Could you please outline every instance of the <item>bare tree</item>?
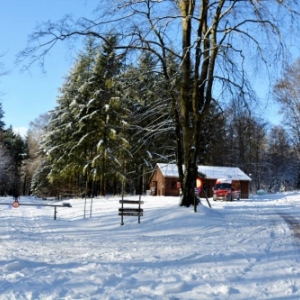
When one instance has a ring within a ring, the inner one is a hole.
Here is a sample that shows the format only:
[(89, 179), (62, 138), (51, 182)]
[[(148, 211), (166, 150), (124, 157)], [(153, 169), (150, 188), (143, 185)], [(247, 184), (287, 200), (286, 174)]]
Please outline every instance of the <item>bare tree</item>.
[(284, 118), (284, 123), (292, 139), (293, 143), (297, 150), (298, 157), (300, 157), (300, 91), (299, 87), (300, 83), (300, 59), (298, 59), (293, 63), (286, 66), (281, 79), (277, 81), (274, 87), (274, 98), (279, 104), (281, 108), (281, 112)]
[(41, 115), (30, 123), (30, 127), (28, 131), (27, 139), (28, 149), (28, 156), (24, 163), (24, 172), (23, 195), (27, 195), (31, 193), (31, 183), (34, 176), (40, 169), (45, 159), (43, 155), (40, 152), (40, 147), (41, 141), (46, 130), (46, 128), (49, 122), (49, 114), (46, 113)]
[[(251, 99), (251, 88), (248, 80), (249, 68), (254, 67), (259, 72), (265, 65), (265, 71), (269, 72), (269, 64), (282, 59), (281, 52), (284, 48), (284, 37), (288, 36), (290, 21), (294, 21), (294, 30), (298, 30), (298, 24), (294, 18), (298, 15), (300, 4), (295, 0), (276, 1), (238, 0), (112, 0), (100, 2), (94, 21), (83, 18), (74, 21), (69, 16), (56, 23), (48, 22), (37, 28), (31, 36), (29, 47), (22, 52), (22, 57), (31, 57), (30, 64), (39, 61), (43, 66), (46, 55), (57, 42), (81, 36), (91, 36), (108, 41), (105, 33), (112, 32), (118, 36), (120, 41), (116, 49), (129, 60), (135, 61), (140, 52), (149, 51), (157, 57), (159, 62), (156, 68), (165, 76), (165, 88), (168, 92), (175, 125), (177, 148), (177, 161), (179, 173), (183, 188), (182, 206), (190, 206), (193, 202), (198, 160), (201, 141), (200, 130), (212, 104), (212, 99), (225, 100), (236, 94), (245, 96)], [(178, 96), (173, 75), (168, 72), (168, 59), (170, 55), (180, 60), (180, 68), (175, 76), (180, 76), (180, 92)]]
[[(1, 62), (0, 63), (0, 76), (6, 75), (8, 72), (5, 68), (4, 64)], [(0, 55), (0, 58), (2, 58), (2, 55)]]
[(265, 187), (268, 191), (275, 192), (280, 190), (293, 189), (296, 185), (297, 178), (299, 170), (299, 159), (295, 154), (294, 148), (291, 143), (289, 136), (284, 128), (280, 126), (276, 126), (270, 129), (267, 142), (267, 151), (265, 155), (265, 162), (269, 167), (266, 171), (264, 175), (264, 181)]

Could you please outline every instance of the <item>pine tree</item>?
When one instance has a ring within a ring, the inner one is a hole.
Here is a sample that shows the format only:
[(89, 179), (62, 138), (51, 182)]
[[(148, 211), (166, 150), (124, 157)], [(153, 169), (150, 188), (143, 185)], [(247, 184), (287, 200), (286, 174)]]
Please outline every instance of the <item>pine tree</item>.
[(123, 168), (123, 161), (126, 154), (127, 141), (122, 134), (123, 107), (124, 103), (119, 89), (118, 78), (122, 65), (122, 58), (118, 56), (114, 49), (118, 40), (113, 36), (109, 36), (106, 43), (101, 44), (100, 50), (97, 54), (93, 68), (93, 75), (89, 81), (89, 86), (93, 92), (91, 98), (87, 104), (87, 113), (82, 124), (83, 131), (88, 133), (87, 137), (92, 143), (88, 156), (88, 160), (85, 169), (92, 173), (93, 180), (99, 180), (100, 186), (100, 195), (106, 194), (107, 181), (115, 182), (116, 179), (120, 180), (124, 179)]
[(4, 117), (4, 112), (1, 101), (0, 104), (0, 132), (4, 132), (3, 131), (5, 127), (5, 123), (3, 119)]
[(176, 61), (170, 57), (170, 62), (168, 66), (170, 69), (174, 68), (174, 72), (170, 71), (174, 76), (174, 86), (170, 87), (166, 82), (158, 61), (150, 53), (145, 53), (140, 58), (137, 66), (131, 66), (124, 76), (124, 93), (130, 100), (129, 107), (132, 113), (128, 121), (131, 125), (128, 130), (130, 137), (130, 142), (134, 159), (128, 161), (131, 172), (135, 176), (131, 179), (135, 186), (135, 190), (139, 192), (144, 192), (147, 188), (148, 178), (157, 162), (175, 162), (176, 145), (175, 124), (171, 101), (167, 92), (168, 88), (173, 89), (174, 93), (178, 92), (178, 86), (176, 86), (176, 77), (177, 73), (176, 68)]
[(15, 134), (11, 126), (4, 132), (4, 137), (3, 144), (4, 146), (7, 150), (10, 155), (11, 159), (11, 168), (13, 175), (13, 184), (10, 186), (9, 193), (18, 196), (21, 194), (20, 173), (23, 160), (26, 158), (27, 154), (27, 145), (26, 143), (19, 134)]
[(120, 58), (112, 51), (117, 40), (113, 37), (109, 37), (107, 43), (97, 47), (92, 40), (88, 41), (86, 50), (80, 56), (76, 64), (67, 79), (61, 90), (61, 95), (58, 100), (58, 105), (52, 112), (47, 134), (43, 146), (51, 165), (49, 177), (52, 181), (59, 178), (64, 181), (74, 182), (83, 173), (86, 181), (101, 180), (101, 194), (105, 193), (106, 176), (121, 174), (120, 152), (126, 142), (119, 133), (121, 126), (122, 117), (118, 114), (122, 108), (119, 95), (116, 89), (116, 82), (115, 78), (118, 74), (121, 66)]

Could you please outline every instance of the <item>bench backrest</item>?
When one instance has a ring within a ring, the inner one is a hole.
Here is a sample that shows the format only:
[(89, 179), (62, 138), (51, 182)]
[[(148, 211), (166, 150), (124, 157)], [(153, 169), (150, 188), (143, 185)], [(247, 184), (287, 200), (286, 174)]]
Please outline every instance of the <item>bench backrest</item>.
[[(118, 202), (123, 205), (121, 206), (123, 207), (119, 208), (119, 214), (121, 217), (121, 225), (124, 225), (123, 218), (125, 216), (137, 216), (138, 218), (138, 223), (140, 223), (140, 217), (143, 216), (143, 210), (140, 205), (145, 203), (142, 201), (141, 200), (141, 196), (139, 196), (139, 200), (127, 200), (123, 199)], [(134, 207), (124, 207), (124, 203), (125, 205), (129, 204), (138, 205), (138, 208)]]

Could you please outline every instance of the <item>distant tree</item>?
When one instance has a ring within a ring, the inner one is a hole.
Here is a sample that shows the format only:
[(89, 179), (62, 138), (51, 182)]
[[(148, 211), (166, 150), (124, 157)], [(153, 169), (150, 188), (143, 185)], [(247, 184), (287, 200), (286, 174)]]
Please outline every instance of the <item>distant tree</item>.
[(19, 134), (14, 133), (12, 127), (10, 127), (4, 131), (3, 138), (3, 145), (10, 157), (10, 162), (11, 164), (9, 168), (11, 173), (13, 174), (13, 183), (10, 187), (8, 193), (12, 194), (16, 194), (20, 195), (22, 191), (21, 182), (21, 173), (23, 160), (27, 157), (27, 144)]
[(247, 105), (247, 103), (240, 99), (241, 100), (235, 100), (231, 103), (231, 107), (225, 110), (226, 127), (226, 138), (224, 146), (224, 151), (226, 154), (225, 165), (240, 167), (244, 172), (252, 177), (252, 187), (256, 190), (260, 189), (264, 179), (264, 175), (269, 166), (265, 159), (265, 155), (267, 148), (267, 123), (253, 114), (253, 109)]
[(12, 189), (14, 185), (14, 179), (15, 181), (14, 172), (14, 165), (12, 159), (9, 152), (4, 146), (1, 142), (0, 145), (0, 195), (3, 196), (9, 194), (11, 194)]
[(41, 194), (34, 184), (32, 185), (33, 178), (37, 176), (40, 171), (45, 160), (45, 154), (40, 151), (41, 142), (46, 131), (47, 126), (49, 122), (49, 115), (50, 114), (46, 113), (41, 115), (29, 124), (29, 128), (28, 133), (26, 139), (28, 147), (28, 153), (27, 157), (24, 161), (24, 175), (23, 194), (28, 195), (34, 192), (34, 194)]
[[(8, 149), (5, 146), (5, 124), (3, 119), (4, 117), (4, 112), (1, 101), (0, 103), (0, 195), (2, 196), (7, 194), (11, 191), (13, 184), (14, 180), (13, 163), (12, 158), (10, 154)], [(7, 74), (7, 72), (4, 67), (3, 63), (0, 63), (0, 76)], [(2, 57), (0, 54), (0, 58)]]
[(282, 78), (278, 80), (274, 87), (274, 98), (280, 106), (280, 111), (283, 116), (283, 122), (289, 133), (292, 142), (298, 154), (298, 158), (300, 159), (300, 91), (299, 87), (300, 83), (300, 59), (298, 59), (291, 64), (286, 66), (282, 75)]
[(0, 104), (0, 130), (2, 133), (5, 128), (5, 123), (3, 119), (4, 117), (4, 112), (1, 101)]
[[(4, 117), (4, 112), (2, 104), (2, 102), (0, 102), (0, 142), (2, 138), (2, 134), (5, 128), (5, 123), (3, 119)], [(7, 72), (4, 67), (3, 63), (0, 63), (0, 77), (6, 75), (7, 73)], [(0, 54), (0, 58), (2, 57)], [(0, 83), (1, 85), (1, 80)], [(1, 88), (0, 90), (1, 92)]]
[(288, 135), (286, 131), (283, 127), (279, 126), (274, 126), (271, 130), (268, 136), (267, 143), (266, 157), (266, 161), (269, 165), (269, 169), (264, 178), (265, 184), (268, 191), (276, 192), (283, 189), (292, 189), (295, 185), (296, 180), (297, 182), (297, 167), (299, 164), (299, 159), (298, 159)]
[(295, 188), (299, 190), (300, 188), (300, 164), (298, 163), (297, 169), (296, 180), (295, 184)]

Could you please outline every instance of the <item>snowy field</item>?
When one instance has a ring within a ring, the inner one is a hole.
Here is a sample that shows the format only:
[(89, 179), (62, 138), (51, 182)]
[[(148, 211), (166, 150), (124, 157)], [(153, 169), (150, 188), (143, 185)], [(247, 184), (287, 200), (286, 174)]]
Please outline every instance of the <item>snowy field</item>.
[[(294, 193), (254, 196), (250, 199), (231, 202), (211, 202), (212, 208), (208, 207), (205, 200), (196, 213), (190, 208), (178, 207), (178, 198), (170, 197), (142, 197), (144, 214), (139, 225), (136, 217), (124, 217), (125, 226), (121, 226), (118, 214), (119, 198), (94, 199), (92, 209), (88, 199), (84, 219), (84, 199), (75, 199), (63, 201), (71, 203), (72, 208), (57, 208), (57, 220), (53, 220), (55, 209), (38, 204), (56, 203), (32, 198), (20, 198), (21, 207), (13, 208), (9, 205), (0, 205), (1, 230), (0, 241), (0, 299), (16, 300), (29, 299), (55, 300), (62, 299), (173, 299), (300, 299), (300, 235), (298, 221), (300, 224), (300, 193)], [(0, 203), (12, 203), (12, 198), (0, 198)], [(36, 206), (22, 206), (22, 203), (32, 203)]]

